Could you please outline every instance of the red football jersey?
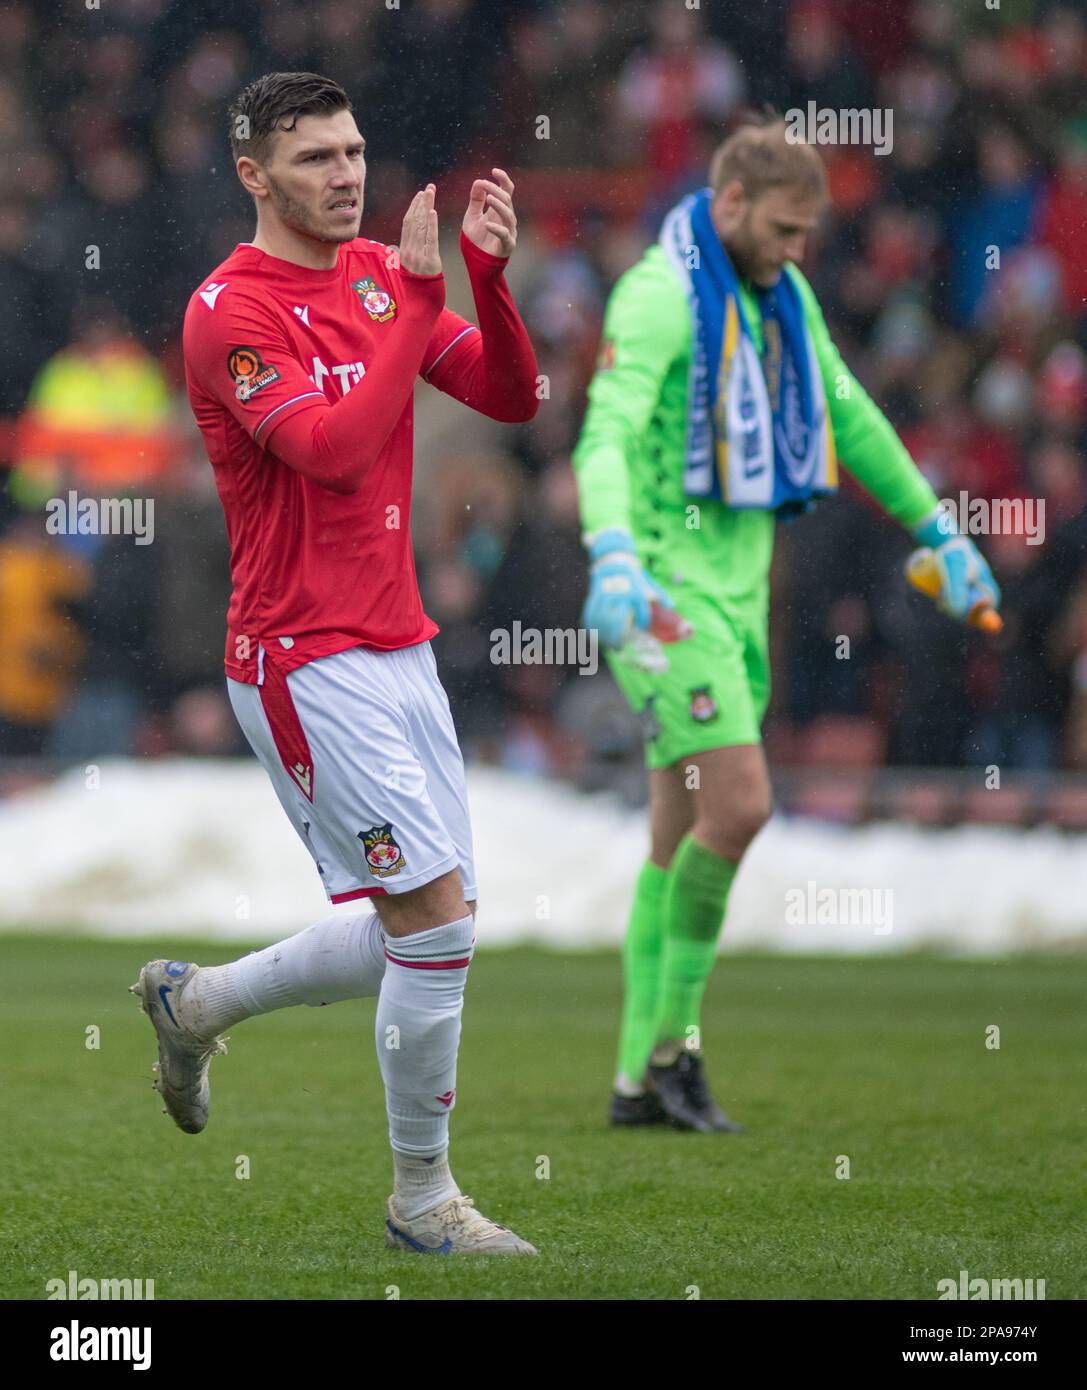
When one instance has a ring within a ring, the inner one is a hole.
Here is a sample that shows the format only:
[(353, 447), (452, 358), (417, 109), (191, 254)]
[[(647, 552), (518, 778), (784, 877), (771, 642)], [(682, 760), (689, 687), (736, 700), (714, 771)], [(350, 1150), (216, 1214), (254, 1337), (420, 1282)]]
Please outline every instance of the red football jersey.
[[(263, 646), (283, 672), (357, 644), (388, 650), (424, 641), (439, 631), (422, 610), (410, 541), (413, 421), (411, 395), (359, 491), (334, 492), (276, 458), (267, 446), (278, 426), (298, 414), (336, 404), (371, 368), (418, 278), (402, 271), (391, 247), (363, 238), (339, 246), (338, 264), (330, 270), (307, 269), (242, 243), (192, 295), (184, 322), (184, 352), (189, 398), (206, 445), (227, 519), (233, 589), (228, 615), (226, 672), (247, 684), (258, 682), (258, 646)], [(480, 330), (459, 315), (443, 307), (423, 357), (418, 374), (439, 386)]]

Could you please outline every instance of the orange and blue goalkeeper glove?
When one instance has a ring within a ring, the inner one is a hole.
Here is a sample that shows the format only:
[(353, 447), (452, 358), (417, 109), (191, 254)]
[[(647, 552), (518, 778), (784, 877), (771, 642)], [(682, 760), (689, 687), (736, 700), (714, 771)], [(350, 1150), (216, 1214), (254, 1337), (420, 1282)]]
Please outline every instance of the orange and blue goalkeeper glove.
[(913, 530), (923, 548), (911, 554), (907, 566), (907, 577), (914, 587), (935, 601), (940, 610), (957, 620), (991, 633), (999, 632), (1003, 625), (998, 610), (1001, 599), (1001, 592), (984, 557), (971, 538), (958, 533), (954, 519), (940, 508)]

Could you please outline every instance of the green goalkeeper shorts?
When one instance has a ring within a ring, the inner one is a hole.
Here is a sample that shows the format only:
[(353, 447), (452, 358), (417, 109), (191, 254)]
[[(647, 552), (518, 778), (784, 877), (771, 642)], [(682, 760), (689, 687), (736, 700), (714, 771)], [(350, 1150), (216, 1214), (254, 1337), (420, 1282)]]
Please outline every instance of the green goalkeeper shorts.
[(760, 743), (762, 722), (770, 696), (770, 671), (766, 609), (747, 605), (743, 609), (727, 607), (703, 588), (685, 584), (664, 585), (680, 614), (694, 626), (694, 636), (663, 647), (670, 664), (668, 671), (658, 676), (638, 669), (613, 651), (606, 652), (609, 668), (642, 725), (648, 768), (666, 768), (691, 755), (717, 747)]

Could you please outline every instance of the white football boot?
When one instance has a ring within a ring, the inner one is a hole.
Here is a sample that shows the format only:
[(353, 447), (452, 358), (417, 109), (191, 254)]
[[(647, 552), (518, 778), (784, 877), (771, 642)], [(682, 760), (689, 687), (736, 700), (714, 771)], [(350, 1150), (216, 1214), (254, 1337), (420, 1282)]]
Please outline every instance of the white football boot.
[(142, 999), (141, 1008), (148, 1014), (158, 1036), (159, 1059), (155, 1066), (159, 1078), (152, 1084), (162, 1097), (168, 1113), (185, 1133), (200, 1133), (207, 1124), (210, 1096), (208, 1072), (211, 1057), (226, 1053), (225, 1039), (194, 1032), (191, 1009), (186, 1009), (185, 990), (199, 968), (196, 964), (177, 961), (155, 960), (142, 967), (138, 983), (129, 988)]
[(394, 1195), (388, 1199), (388, 1218), (386, 1222), (385, 1243), (390, 1247), (407, 1249), (426, 1254), (538, 1254), (536, 1248), (506, 1228), (491, 1221), (476, 1210), (472, 1198), (459, 1194), (412, 1221), (403, 1220), (396, 1212)]

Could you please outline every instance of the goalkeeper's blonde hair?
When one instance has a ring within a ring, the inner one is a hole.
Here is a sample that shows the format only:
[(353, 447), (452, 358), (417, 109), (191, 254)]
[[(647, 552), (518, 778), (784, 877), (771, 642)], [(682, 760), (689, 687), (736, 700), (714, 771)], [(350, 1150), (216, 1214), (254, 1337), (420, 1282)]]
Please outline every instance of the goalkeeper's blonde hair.
[(772, 188), (786, 187), (821, 200), (827, 198), (828, 188), (826, 171), (820, 155), (813, 146), (799, 142), (789, 136), (785, 119), (774, 112), (763, 117), (750, 119), (736, 129), (715, 151), (709, 167), (709, 183), (715, 195), (734, 180), (741, 183), (749, 199), (753, 201)]

